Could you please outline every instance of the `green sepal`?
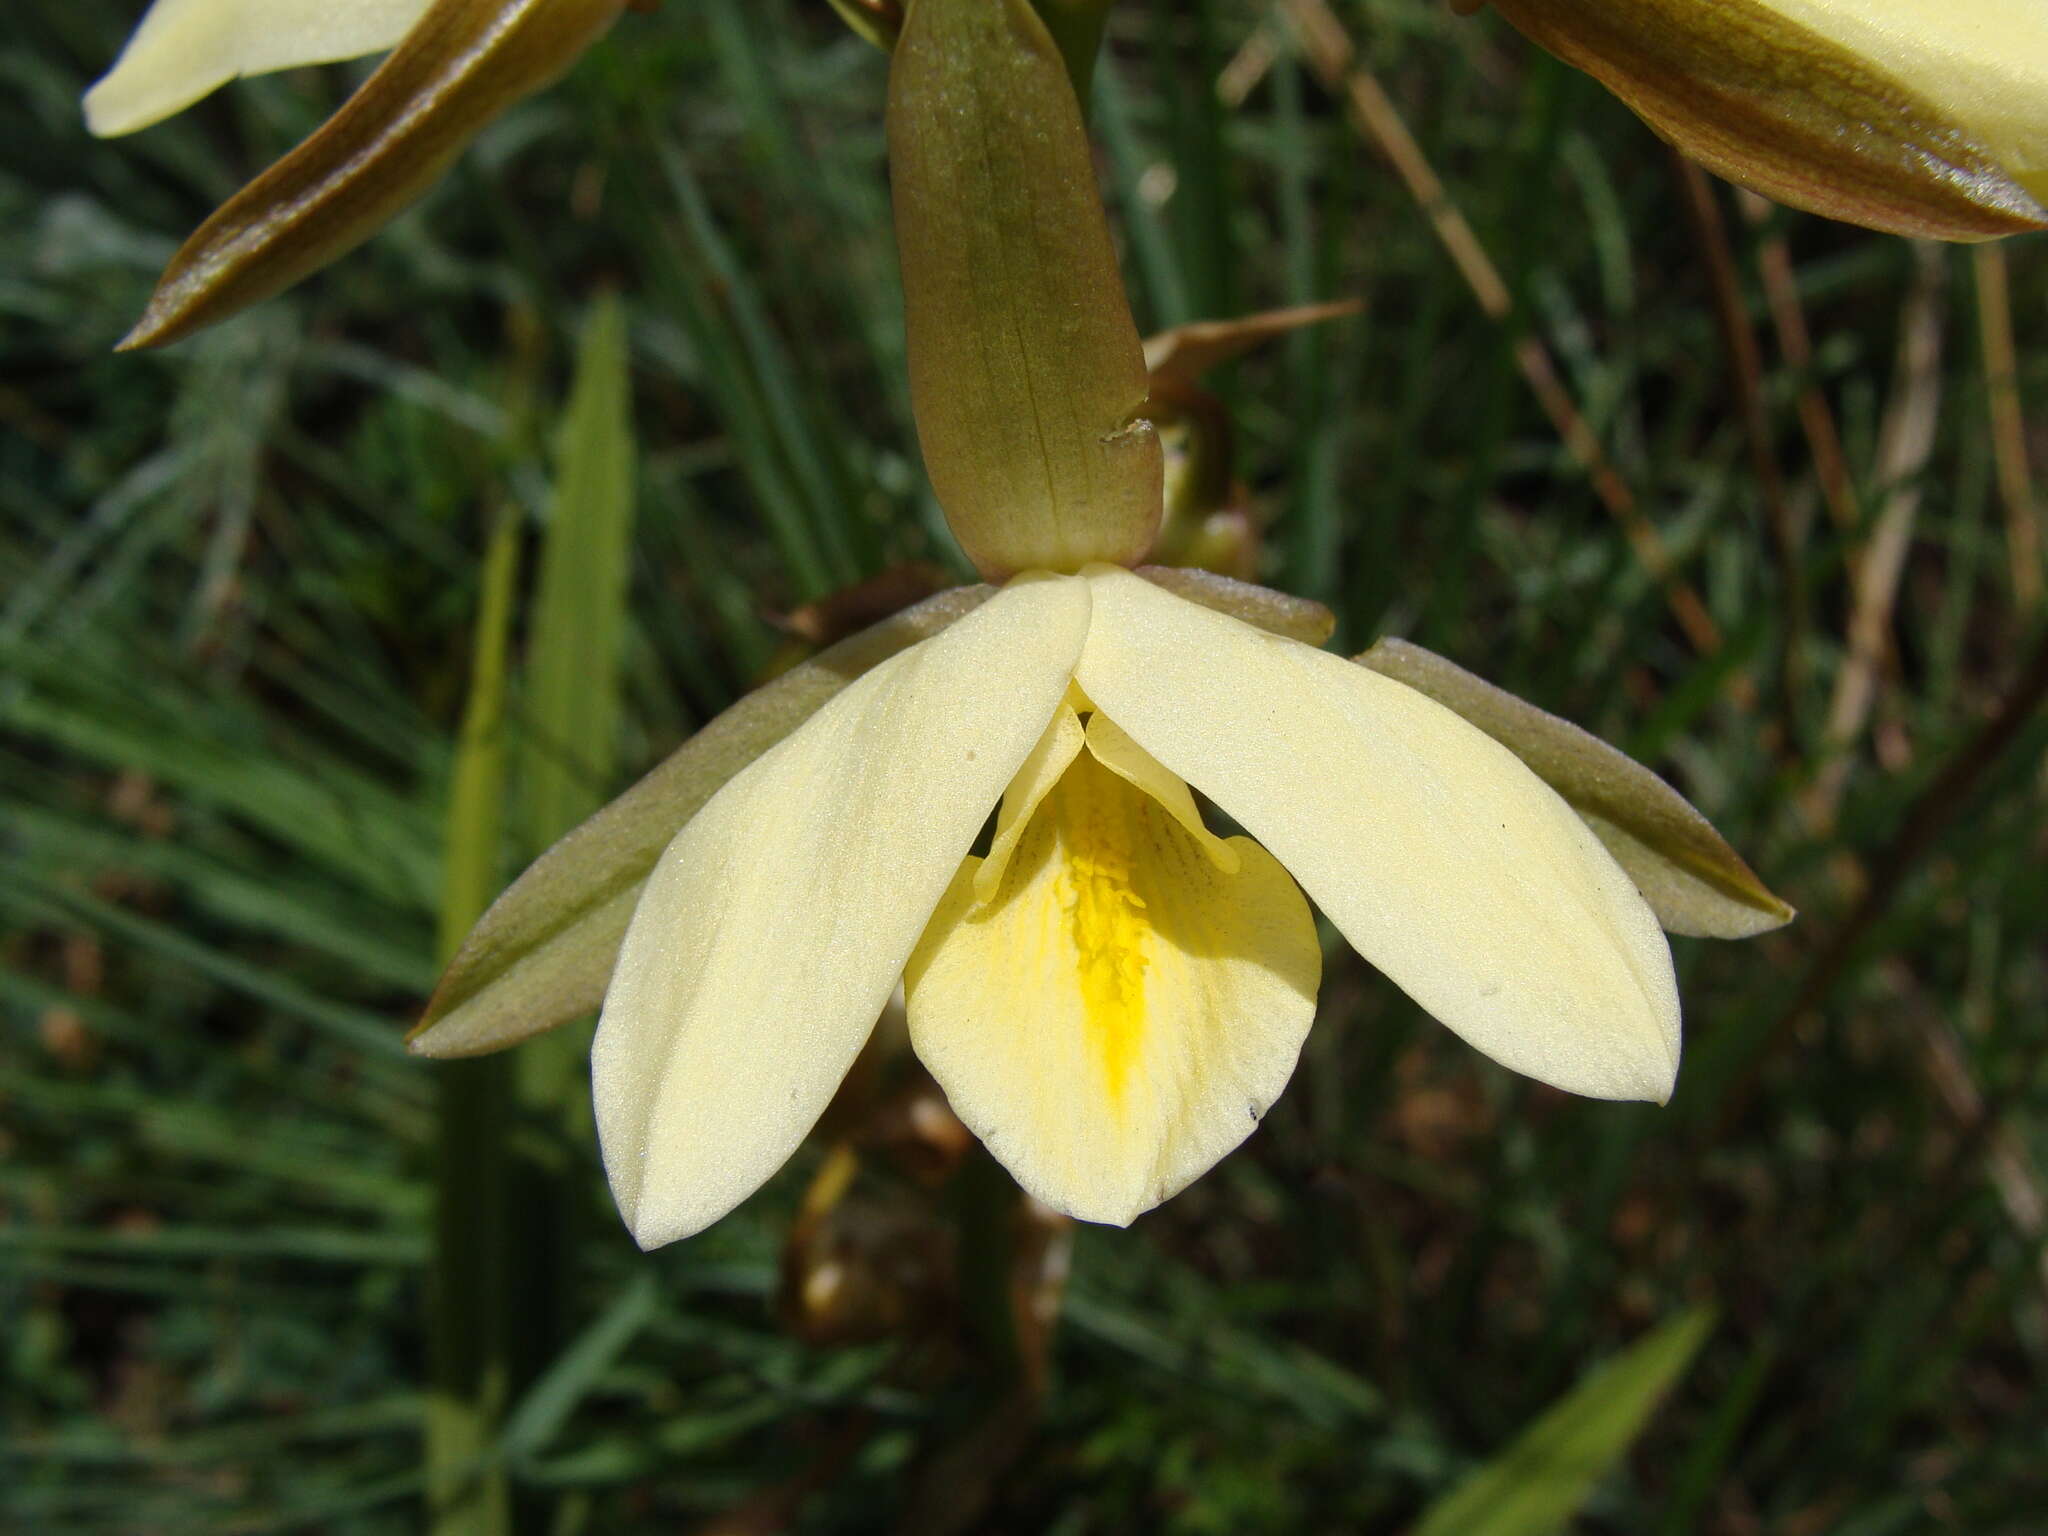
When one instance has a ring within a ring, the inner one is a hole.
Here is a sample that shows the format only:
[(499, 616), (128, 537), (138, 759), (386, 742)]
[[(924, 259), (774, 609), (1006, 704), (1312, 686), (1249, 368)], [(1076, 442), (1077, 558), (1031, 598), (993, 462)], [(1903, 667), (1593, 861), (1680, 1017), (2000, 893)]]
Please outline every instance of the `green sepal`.
[(1149, 565), (1138, 568), (1134, 573), (1171, 593), (1264, 630), (1313, 646), (1321, 647), (1335, 631), (1335, 615), (1322, 604), (1195, 567)]
[(1362, 665), (1426, 694), (1506, 746), (1578, 813), (1632, 879), (1666, 931), (1694, 937), (1744, 938), (1782, 926), (1795, 916), (1795, 910), (1774, 895), (1694, 807), (1653, 772), (1581, 728), (1533, 706), (1427, 650), (1400, 639), (1384, 639), (1355, 660)]
[(1030, 568), (1072, 572), (1093, 561), (1133, 565), (1149, 550), (1162, 512), (1163, 459), (1156, 432), (1142, 414), (1149, 387), (1143, 353), (1120, 278), (1078, 104), (1061, 52), (1028, 0), (914, 0), (891, 62), (888, 115), (892, 194), (903, 275), (912, 402), (927, 470), (954, 534), (975, 566), (992, 581)]

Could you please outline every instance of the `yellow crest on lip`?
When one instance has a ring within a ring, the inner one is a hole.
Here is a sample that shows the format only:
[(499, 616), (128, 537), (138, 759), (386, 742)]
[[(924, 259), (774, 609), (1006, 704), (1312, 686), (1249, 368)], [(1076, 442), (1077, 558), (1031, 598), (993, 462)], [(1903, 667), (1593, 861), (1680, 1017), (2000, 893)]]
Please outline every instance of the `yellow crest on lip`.
[(1140, 845), (1155, 838), (1144, 796), (1133, 793), (1088, 756), (1077, 760), (1019, 850), (1024, 871), (1051, 862), (1053, 901), (1075, 955), (1079, 990), (1089, 1043), (1098, 1062), (1111, 1107), (1122, 1113), (1131, 1070), (1141, 1042), (1145, 1017), (1146, 979), (1155, 937), (1145, 898), (1135, 888)]

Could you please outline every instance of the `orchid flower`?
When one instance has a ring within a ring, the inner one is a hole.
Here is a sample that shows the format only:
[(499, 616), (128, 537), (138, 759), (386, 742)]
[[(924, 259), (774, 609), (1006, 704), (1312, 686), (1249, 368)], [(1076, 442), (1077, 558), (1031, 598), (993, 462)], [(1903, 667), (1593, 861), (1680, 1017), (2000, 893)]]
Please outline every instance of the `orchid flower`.
[[(1331, 621), (1317, 606), (1205, 574), (1139, 567), (1161, 519), (1161, 448), (1146, 418), (1146, 363), (1118, 278), (1075, 96), (1054, 43), (1026, 0), (914, 0), (891, 61), (889, 135), (918, 435), (949, 522), (989, 584), (942, 594), (820, 655), (734, 707), (629, 793), (550, 851), (491, 909), (456, 959), (412, 1044), (433, 1056), (488, 1051), (571, 1015), (604, 991), (591, 1068), (604, 1163), (626, 1223), (649, 1248), (701, 1231), (770, 1178), (825, 1110), (901, 979), (911, 1044), (960, 1117), (1029, 1193), (1074, 1217), (1122, 1224), (1187, 1185), (1248, 1135), (1289, 1081), (1314, 1014), (1322, 958), (1310, 901), (1354, 948), (1437, 1019), (1507, 1066), (1581, 1095), (1663, 1101), (1680, 1061), (1679, 1003), (1660, 917), (1698, 932), (1751, 933), (1790, 916), (1678, 795), (1614, 751), (1412, 647), (1381, 647), (1360, 666), (1320, 649)], [(1197, 793), (1242, 831), (1212, 830)]]
[(243, 0), (155, 0), (110, 71), (89, 90), (83, 102), (88, 128), (98, 136), (117, 136), (144, 129), (180, 111), (234, 78), (382, 53), (400, 41), (426, 10), (429, 0), (276, 0), (252, 5)]
[[(1953, 239), (1985, 238), (2048, 223), (2048, 11), (2036, 0), (1499, 0), (1492, 0), (1504, 18), (1552, 53), (1598, 77), (1665, 138), (1708, 168), (1788, 204), (1883, 230)], [(1461, 0), (1460, 10), (1477, 11), (1486, 0)]]
[(137, 131), (175, 113), (234, 78), (393, 50), (378, 69), (323, 127), (216, 211), (176, 254), (124, 347), (156, 346), (178, 339), (281, 291), (365, 240), (431, 186), (482, 128), (509, 105), (556, 79), (618, 17), (628, 0), (155, 0), (115, 65), (84, 97), (88, 127), (102, 137)]

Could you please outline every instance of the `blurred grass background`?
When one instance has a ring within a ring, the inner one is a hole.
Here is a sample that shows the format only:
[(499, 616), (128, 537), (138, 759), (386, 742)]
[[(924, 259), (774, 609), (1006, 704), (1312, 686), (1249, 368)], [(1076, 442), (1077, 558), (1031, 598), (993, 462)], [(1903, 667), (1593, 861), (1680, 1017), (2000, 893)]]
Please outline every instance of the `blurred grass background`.
[[(804, 1346), (774, 1322), (776, 1256), (814, 1156), (706, 1235), (643, 1258), (611, 1215), (588, 1137), (525, 1125), (586, 1212), (572, 1245), (518, 1260), (562, 1275), (565, 1320), (501, 1445), (519, 1497), (550, 1529), (907, 1530), (935, 1476), (980, 1529), (1058, 1531), (1400, 1530), (1605, 1358), (1690, 1305), (1716, 1308), (1707, 1343), (1625, 1464), (1599, 1482), (1580, 1528), (1625, 1533), (2034, 1532), (2048, 1503), (2048, 1284), (2040, 1159), (2048, 1036), (2048, 721), (2013, 708), (2042, 632), (2039, 552), (2022, 556), (2024, 412), (2048, 383), (2048, 265), (2031, 239), (1988, 261), (1745, 206), (1694, 185), (1621, 107), (1499, 26), (1420, 0), (1345, 0), (1334, 12), (1505, 279), (1508, 316), (1487, 315), (1284, 11), (1244, 0), (1128, 1), (1114, 13), (1093, 118), (1142, 327), (1356, 294), (1365, 316), (1275, 345), (1220, 380), (1265, 517), (1264, 579), (1334, 606), (1347, 651), (1399, 632), (1622, 744), (1680, 784), (1803, 917), (1746, 946), (1675, 940), (1689, 1032), (1678, 1096), (1666, 1110), (1573, 1101), (1494, 1069), (1338, 947), (1296, 1083), (1243, 1151), (1129, 1232), (1080, 1230), (1044, 1414), (1004, 1456), (937, 1464), (958, 1426), (958, 1385), (920, 1379), (911, 1345)], [(444, 826), (490, 532), (503, 512), (536, 545), (559, 470), (551, 439), (591, 301), (615, 290), (626, 310), (638, 490), (613, 737), (590, 750), (613, 793), (755, 680), (788, 643), (772, 619), (907, 559), (955, 561), (919, 471), (908, 411), (879, 122), (885, 64), (816, 2), (715, 0), (631, 16), (556, 89), (499, 123), (420, 211), (286, 299), (161, 356), (110, 355), (177, 239), (340, 101), (353, 67), (248, 82), (131, 141), (92, 143), (75, 104), (134, 20), (127, 0), (32, 3), (0, 42), (0, 1182), (0, 1527), (28, 1532), (399, 1531), (418, 1527), (434, 1069), (398, 1045), (434, 977)], [(1539, 342), (1612, 467), (1603, 494), (1525, 384)], [(564, 663), (517, 619), (507, 733)], [(501, 878), (535, 850), (532, 807), (505, 820)]]

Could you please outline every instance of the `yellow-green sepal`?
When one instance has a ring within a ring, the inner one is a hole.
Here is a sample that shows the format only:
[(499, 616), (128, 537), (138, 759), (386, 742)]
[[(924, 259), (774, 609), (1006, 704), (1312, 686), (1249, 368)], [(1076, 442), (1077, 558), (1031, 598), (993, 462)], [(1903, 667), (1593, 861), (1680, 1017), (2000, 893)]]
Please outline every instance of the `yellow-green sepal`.
[(1168, 592), (1271, 633), (1312, 646), (1321, 647), (1335, 631), (1335, 615), (1322, 604), (1196, 567), (1150, 565), (1138, 568), (1135, 574)]
[(943, 592), (820, 653), (736, 702), (622, 795), (556, 842), (491, 905), (456, 952), (408, 1043), (417, 1054), (438, 1057), (470, 1056), (504, 1048), (589, 1012), (599, 1006), (642, 887), (667, 843), (726, 782), (793, 731), (853, 680), (980, 607), (994, 589), (976, 586)]
[(914, 0), (891, 59), (888, 118), (893, 203), (903, 274), (912, 401), (927, 470), (954, 534), (977, 568), (992, 580), (1030, 569), (1073, 571), (1094, 561), (1134, 565), (1150, 547), (1161, 515), (1163, 463), (1157, 435), (1142, 413), (1149, 388), (1143, 353), (1120, 279), (1077, 100), (1061, 51), (1028, 0)]
[(1794, 909), (1774, 895), (1694, 807), (1653, 772), (1576, 725), (1541, 710), (1427, 650), (1400, 639), (1382, 639), (1355, 661), (1444, 705), (1512, 751), (1578, 813), (1630, 877), (1667, 931), (1693, 937), (1743, 938), (1780, 927), (1795, 917)]
[(363, 242), (430, 187), (482, 128), (506, 108), (556, 79), (617, 18), (627, 0), (437, 0), (364, 85), (320, 129), (216, 211), (173, 257), (138, 324), (120, 344), (123, 349), (153, 347), (177, 340), (278, 293)]
[(1822, 0), (1494, 0), (1496, 10), (1540, 46), (1600, 79), (1656, 131), (1707, 169), (1796, 207), (1868, 227), (1942, 239), (1981, 239), (2048, 225), (2048, 111), (2040, 106), (2048, 76), (2048, 28), (2031, 0), (1890, 0), (1876, 7)]

